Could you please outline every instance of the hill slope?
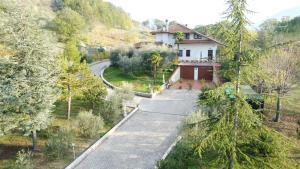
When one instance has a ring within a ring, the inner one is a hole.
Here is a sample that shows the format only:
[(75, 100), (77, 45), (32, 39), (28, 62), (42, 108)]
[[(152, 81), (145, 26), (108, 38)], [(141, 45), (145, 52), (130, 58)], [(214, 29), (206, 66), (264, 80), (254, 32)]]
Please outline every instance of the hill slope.
[(69, 8), (75, 11), (81, 15), (84, 19), (86, 24), (84, 30), (82, 30), (82, 40), (91, 45), (98, 44), (109, 48), (128, 47), (132, 46), (135, 43), (141, 41), (151, 41), (154, 39), (150, 34), (150, 30), (141, 26), (141, 24), (136, 22), (132, 20), (127, 13), (120, 8), (116, 7), (110, 3), (99, 0), (31, 0), (15, 0), (18, 4), (25, 8), (30, 9), (38, 19), (49, 23), (54, 19), (61, 9), (65, 8)]

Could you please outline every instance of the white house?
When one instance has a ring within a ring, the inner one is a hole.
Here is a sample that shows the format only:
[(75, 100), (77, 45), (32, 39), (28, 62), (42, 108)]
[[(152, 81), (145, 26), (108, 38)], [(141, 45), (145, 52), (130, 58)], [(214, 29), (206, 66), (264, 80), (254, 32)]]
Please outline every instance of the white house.
[[(152, 32), (155, 37), (156, 43), (161, 43), (168, 46), (178, 50), (178, 55), (180, 74), (180, 78), (184, 79), (188, 79), (199, 80), (204, 79), (208, 81), (212, 81), (217, 82), (218, 80), (217, 72), (221, 66), (218, 62), (218, 46), (222, 44), (216, 40), (189, 28), (188, 27), (178, 23), (174, 23), (161, 30)], [(180, 32), (184, 33), (184, 38), (182, 41), (176, 42), (175, 35), (176, 32)]]

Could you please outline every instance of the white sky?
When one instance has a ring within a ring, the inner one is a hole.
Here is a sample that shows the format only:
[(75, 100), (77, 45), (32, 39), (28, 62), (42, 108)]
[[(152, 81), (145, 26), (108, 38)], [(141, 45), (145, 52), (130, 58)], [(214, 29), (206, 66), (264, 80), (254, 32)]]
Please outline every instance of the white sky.
[[(211, 24), (221, 20), (223, 15), (222, 14), (226, 9), (225, 0), (104, 0), (111, 2), (117, 6), (121, 7), (127, 12), (128, 12), (133, 19), (141, 22), (142, 21), (149, 19), (157, 18), (163, 20), (167, 19), (170, 21), (175, 20), (183, 24), (188, 24), (189, 27), (193, 27), (197, 25), (202, 25)], [(281, 12), (287, 10), (291, 8), (299, 7), (300, 12), (300, 0), (248, 0), (248, 9), (254, 11), (255, 13), (248, 16), (251, 21), (256, 24)]]

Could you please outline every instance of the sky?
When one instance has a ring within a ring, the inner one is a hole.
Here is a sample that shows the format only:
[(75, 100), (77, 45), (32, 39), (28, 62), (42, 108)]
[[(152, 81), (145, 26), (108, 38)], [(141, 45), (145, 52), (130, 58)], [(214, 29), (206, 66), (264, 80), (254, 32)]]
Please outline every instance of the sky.
[[(157, 18), (163, 20), (163, 21), (167, 19), (170, 21), (175, 20), (180, 23), (185, 24), (192, 28), (198, 25), (203, 25), (212, 24), (222, 20), (224, 17), (223, 13), (227, 8), (225, 0), (104, 0), (110, 2), (119, 7), (123, 8), (134, 20), (141, 22), (150, 19)], [(300, 0), (248, 0), (248, 9), (255, 13), (249, 14), (248, 13), (248, 17), (255, 26), (261, 23), (266, 19), (274, 17), (278, 17), (288, 13), (288, 15), (300, 15)], [(291, 8), (293, 12), (283, 12), (286, 11), (291, 11)]]

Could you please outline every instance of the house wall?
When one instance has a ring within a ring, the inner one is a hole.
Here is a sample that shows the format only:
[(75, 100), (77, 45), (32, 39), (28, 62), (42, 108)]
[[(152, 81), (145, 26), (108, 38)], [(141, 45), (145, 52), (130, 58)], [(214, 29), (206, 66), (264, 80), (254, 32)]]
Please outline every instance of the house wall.
[[(213, 50), (213, 59), (215, 59), (217, 47), (217, 44), (215, 43), (203, 43), (199, 44), (180, 44), (179, 49), (179, 50), (183, 50), (183, 56), (178, 58), (180, 59), (178, 60), (200, 60), (200, 59), (202, 55), (202, 59), (207, 59), (208, 57), (208, 50)], [(190, 50), (190, 57), (186, 57), (186, 50)]]
[(174, 45), (175, 44), (175, 40), (173, 35), (168, 33), (159, 33), (155, 36), (156, 38), (156, 42), (164, 42), (162, 43), (167, 44)]

